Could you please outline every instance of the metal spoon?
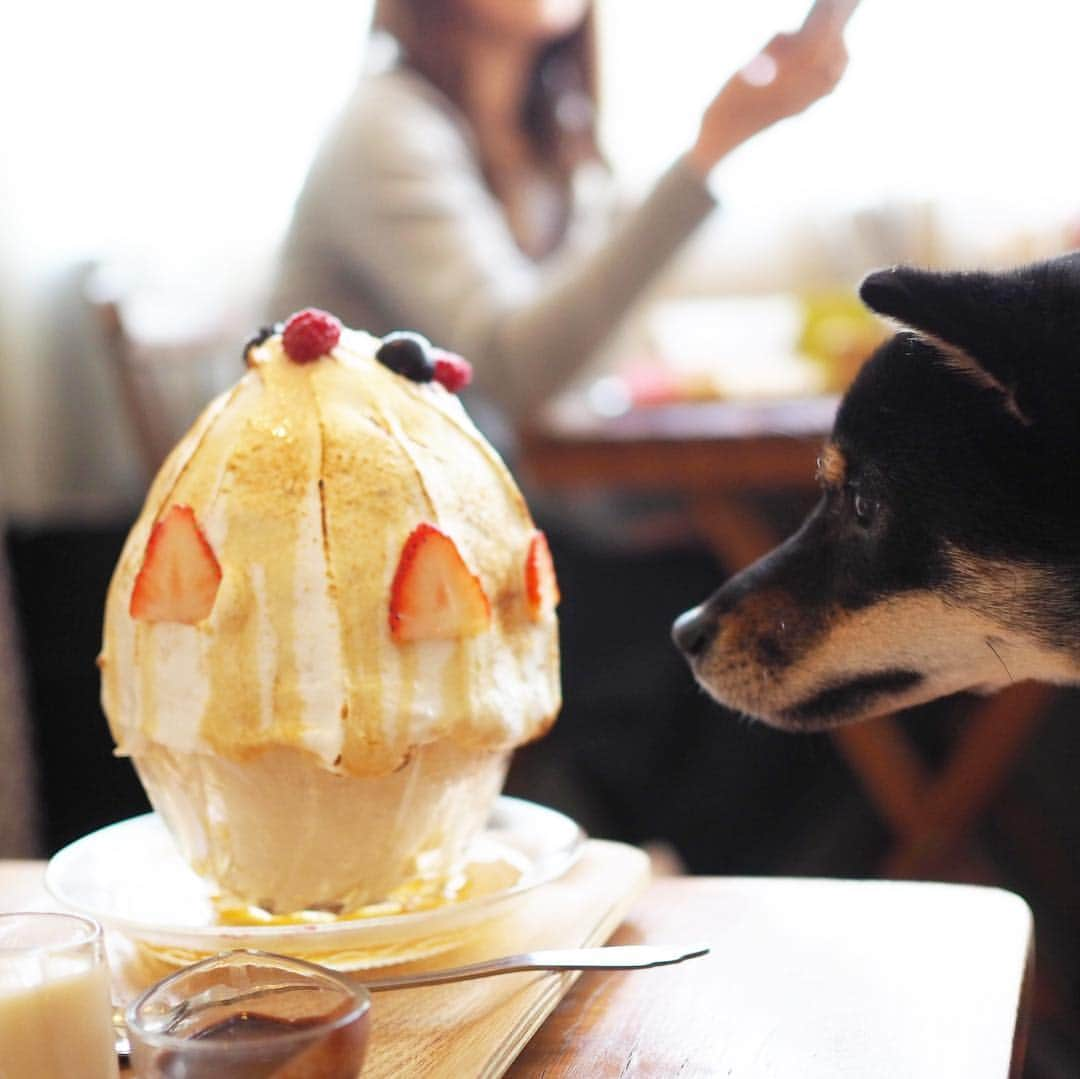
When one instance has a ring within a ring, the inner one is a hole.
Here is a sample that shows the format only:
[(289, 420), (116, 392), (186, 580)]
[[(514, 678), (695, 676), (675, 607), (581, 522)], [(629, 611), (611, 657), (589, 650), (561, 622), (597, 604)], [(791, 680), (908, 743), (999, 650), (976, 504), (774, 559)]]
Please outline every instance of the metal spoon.
[(533, 951), (492, 959), (453, 968), (394, 976), (383, 979), (358, 979), (371, 992), (428, 986), (522, 971), (595, 970), (643, 969), (674, 964), (705, 955), (709, 950), (708, 946), (681, 948), (639, 945)]
[[(675, 964), (707, 954), (710, 947), (701, 945), (683, 948), (640, 945), (544, 950), (515, 954), (456, 967), (376, 979), (367, 979), (355, 974), (336, 972), (341, 977), (360, 982), (370, 993), (429, 986), (523, 971), (614, 970), (644, 969)], [(162, 1033), (169, 1033), (183, 1019), (206, 1007), (215, 1005), (219, 1001), (195, 998), (179, 1003), (157, 1029)], [(129, 1044), (122, 1014), (118, 1009), (114, 1016), (117, 1054), (123, 1059), (129, 1054)], [(249, 995), (253, 997), (263, 996), (274, 991), (273, 987), (263, 987)], [(283, 991), (296, 991), (294, 985), (281, 987)], [(233, 1003), (243, 999), (245, 995), (231, 997)]]

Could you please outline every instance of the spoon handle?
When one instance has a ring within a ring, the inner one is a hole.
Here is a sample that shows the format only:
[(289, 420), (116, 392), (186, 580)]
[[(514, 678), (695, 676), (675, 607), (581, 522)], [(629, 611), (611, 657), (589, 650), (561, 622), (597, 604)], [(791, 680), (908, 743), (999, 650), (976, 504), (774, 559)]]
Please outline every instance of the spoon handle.
[(428, 986), (522, 971), (601, 970), (643, 969), (678, 963), (707, 954), (709, 949), (706, 945), (680, 949), (656, 946), (630, 945), (622, 946), (534, 951), (489, 960), (449, 969), (428, 971), (379, 979), (362, 978), (352, 975), (372, 992)]

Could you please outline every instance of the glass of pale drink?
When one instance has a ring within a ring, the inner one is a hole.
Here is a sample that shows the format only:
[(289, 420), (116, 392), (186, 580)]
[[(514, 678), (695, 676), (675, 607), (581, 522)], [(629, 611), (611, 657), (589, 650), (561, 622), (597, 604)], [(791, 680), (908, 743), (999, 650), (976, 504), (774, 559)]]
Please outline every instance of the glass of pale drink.
[(101, 927), (90, 919), (68, 914), (38, 912), (0, 913), (0, 1079), (116, 1079), (118, 1072), (108, 970)]

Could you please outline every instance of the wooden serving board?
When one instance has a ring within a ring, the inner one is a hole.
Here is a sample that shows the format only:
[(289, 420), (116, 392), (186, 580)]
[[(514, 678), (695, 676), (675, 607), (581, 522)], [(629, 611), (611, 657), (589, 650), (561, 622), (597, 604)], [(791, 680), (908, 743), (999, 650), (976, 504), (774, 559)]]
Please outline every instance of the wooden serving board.
[[(441, 986), (373, 994), (373, 1041), (363, 1072), (364, 1079), (496, 1079), (504, 1072), (580, 975), (569, 973), (520, 973)], [(606, 841), (589, 840), (579, 860), (565, 876), (522, 895), (492, 921), (479, 926), (468, 942), (452, 950), (405, 966), (379, 968), (378, 976), (458, 965), (496, 956), (543, 948), (601, 945), (614, 932), (650, 879), (648, 856), (634, 847)], [(6, 863), (0, 878), (0, 909), (57, 909), (43, 886), (43, 862)], [(108, 941), (114, 964), (125, 951), (118, 941)], [(118, 997), (131, 996), (131, 985), (119, 984)]]
[[(491, 1079), (501, 1077), (579, 975), (573, 972), (513, 974), (442, 986), (374, 994), (372, 1049), (363, 1072), (364, 1079), (462, 1079), (468, 1077)], [(639, 850), (622, 844), (589, 840), (578, 863), (564, 877), (521, 896), (518, 903), (496, 921), (481, 927), (468, 945), (400, 969), (412, 971), (445, 967), (490, 957), (541, 948), (601, 945), (613, 933), (649, 880), (649, 859)]]

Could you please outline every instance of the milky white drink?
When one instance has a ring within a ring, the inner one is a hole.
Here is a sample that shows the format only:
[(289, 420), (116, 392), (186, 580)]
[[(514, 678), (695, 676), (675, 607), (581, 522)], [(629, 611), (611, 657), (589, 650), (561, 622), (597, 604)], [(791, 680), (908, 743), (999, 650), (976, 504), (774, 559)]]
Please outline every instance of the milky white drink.
[(506, 467), (468, 418), (455, 393), (468, 378), (467, 363), (407, 335), (380, 340), (346, 329), (321, 312), (301, 312), (279, 333), (260, 337), (245, 350), (249, 372), (205, 412), (163, 465), (124, 549), (109, 590), (101, 664), (103, 702), (119, 751), (131, 756), (150, 797), (194, 867), (231, 896), (279, 913), (316, 906), (339, 909), (379, 900), (405, 881), (449, 870), (491, 810), (512, 748), (545, 732), (559, 708), (556, 588), (547, 547)]
[[(114, 1079), (118, 1073), (112, 1025), (109, 980), (99, 937), (68, 948), (20, 948), (11, 927), (12, 919), (65, 918), (46, 915), (0, 915), (0, 1079)], [(82, 919), (70, 919), (71, 923), (87, 925)]]

